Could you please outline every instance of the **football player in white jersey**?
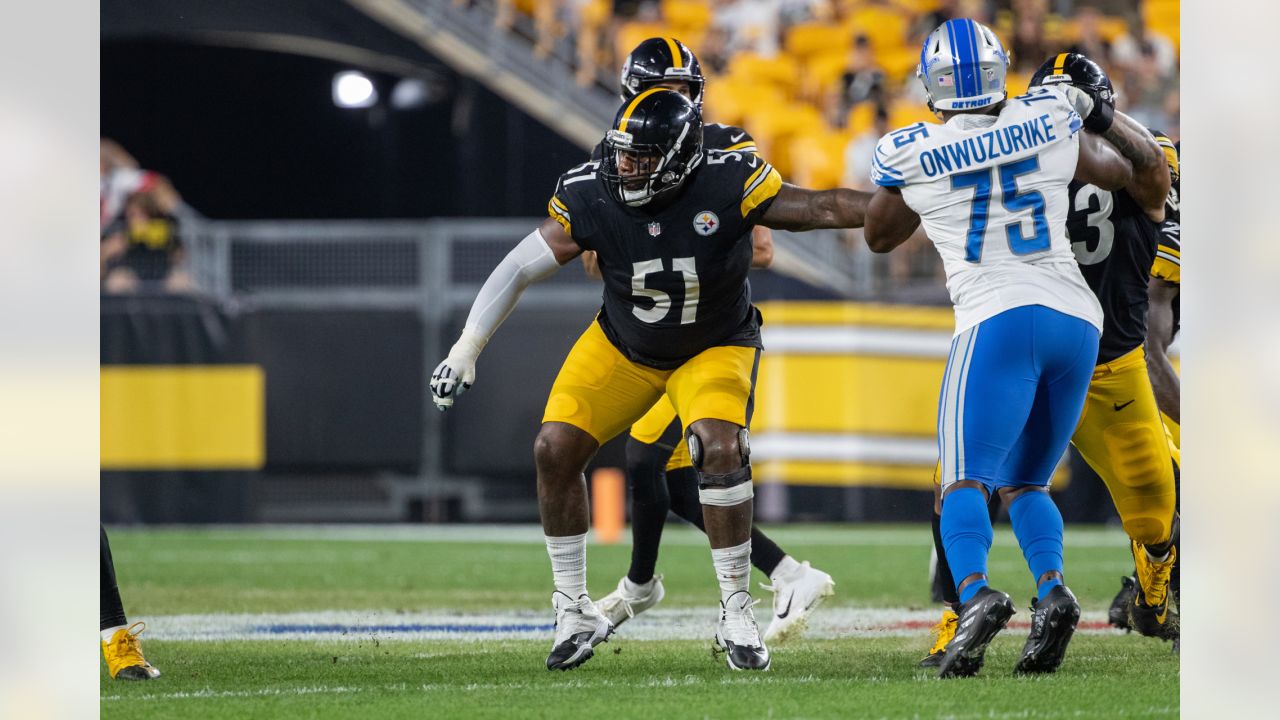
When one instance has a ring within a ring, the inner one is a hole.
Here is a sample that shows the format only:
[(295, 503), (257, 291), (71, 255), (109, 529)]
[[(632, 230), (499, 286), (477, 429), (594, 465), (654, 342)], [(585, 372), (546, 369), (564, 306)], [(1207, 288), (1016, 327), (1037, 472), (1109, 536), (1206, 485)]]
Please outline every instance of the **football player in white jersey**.
[[(1049, 480), (1079, 419), (1097, 354), (1103, 311), (1079, 272), (1065, 229), (1069, 182), (1076, 177), (1108, 190), (1126, 187), (1137, 172), (1153, 172), (1145, 161), (1145, 144), (1160, 158), (1158, 145), (1141, 127), (1083, 89), (1042, 87), (1008, 100), (1004, 82), (1009, 58), (993, 31), (967, 18), (947, 21), (925, 39), (917, 72), (943, 124), (918, 123), (885, 135), (877, 145), (871, 178), (879, 187), (869, 207), (864, 236), (872, 250), (886, 253), (907, 239), (921, 223), (943, 259), (956, 316), (956, 331), (940, 394), (938, 430), (943, 496), (941, 530), (962, 605), (957, 631), (940, 664), (939, 677), (975, 675), (981, 667), (986, 647), (1015, 611), (1009, 596), (988, 586), (985, 566), (993, 535), (987, 507), (991, 493), (1001, 493), (1037, 589), (1032, 630), (1016, 669), (1020, 672), (1052, 672), (1060, 665), (1081, 609), (1064, 582), (1061, 516), (1048, 494)], [(1163, 162), (1164, 190), (1158, 199), (1134, 197), (1155, 220), (1160, 221), (1169, 180)]]

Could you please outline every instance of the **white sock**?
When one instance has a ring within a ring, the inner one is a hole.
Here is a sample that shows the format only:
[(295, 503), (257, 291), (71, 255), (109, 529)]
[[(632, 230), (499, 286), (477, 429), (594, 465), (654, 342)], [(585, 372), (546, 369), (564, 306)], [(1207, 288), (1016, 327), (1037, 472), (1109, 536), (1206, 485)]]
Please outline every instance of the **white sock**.
[(801, 565), (788, 554), (778, 564), (770, 575), (770, 580), (776, 584), (780, 577), (790, 576), (801, 569)]
[(551, 563), (556, 589), (574, 600), (586, 594), (586, 552), (585, 547), (586, 533), (577, 535), (560, 537), (544, 536)]
[(119, 630), (127, 628), (127, 625), (120, 625), (101, 630), (101, 637), (103, 642), (109, 642), (114, 634)]
[(749, 590), (750, 574), (750, 560), (751, 542), (749, 538), (745, 543), (730, 548), (716, 549), (711, 550), (713, 563), (721, 591), (721, 599), (722, 603), (735, 593)]
[(653, 586), (654, 578), (646, 583), (636, 583), (624, 576), (623, 582), (625, 591), (630, 594), (636, 596), (647, 593)]

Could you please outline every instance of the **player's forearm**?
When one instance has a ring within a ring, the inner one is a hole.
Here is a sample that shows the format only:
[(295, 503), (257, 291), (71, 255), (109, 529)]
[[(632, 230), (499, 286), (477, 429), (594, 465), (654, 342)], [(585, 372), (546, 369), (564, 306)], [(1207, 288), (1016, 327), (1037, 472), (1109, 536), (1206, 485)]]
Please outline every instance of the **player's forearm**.
[(1111, 126), (1100, 134), (1110, 143), (1133, 165), (1134, 180), (1126, 189), (1155, 222), (1163, 221), (1165, 200), (1168, 196), (1171, 180), (1163, 152), (1153, 136), (1141, 125), (1123, 113), (1116, 112)]
[(863, 227), (871, 194), (846, 188), (818, 191), (785, 184), (761, 219), (760, 224), (770, 228), (797, 231), (803, 231), (826, 228), (850, 228)]
[(474, 359), (516, 306), (525, 289), (530, 285), (554, 274), (560, 265), (551, 249), (536, 230), (523, 239), (498, 265), (483, 284), (472, 306), (462, 335), (454, 349), (468, 354)]
[(1180, 423), (1180, 380), (1168, 358), (1166, 348), (1156, 348), (1149, 345), (1150, 353), (1148, 357), (1148, 372), (1159, 410), (1175, 422)]

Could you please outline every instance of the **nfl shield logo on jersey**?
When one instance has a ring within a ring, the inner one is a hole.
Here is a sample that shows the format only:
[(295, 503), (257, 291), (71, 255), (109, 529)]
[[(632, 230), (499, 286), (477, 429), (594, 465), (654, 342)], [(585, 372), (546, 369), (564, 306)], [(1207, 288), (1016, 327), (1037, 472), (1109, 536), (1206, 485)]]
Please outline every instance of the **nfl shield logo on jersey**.
[(661, 234), (661, 227), (660, 223), (655, 221), (648, 224), (648, 231), (651, 236), (655, 237)]
[(718, 230), (719, 224), (719, 220), (717, 215), (710, 211), (702, 211), (695, 216), (693, 223), (694, 228), (697, 233), (702, 236), (709, 236)]

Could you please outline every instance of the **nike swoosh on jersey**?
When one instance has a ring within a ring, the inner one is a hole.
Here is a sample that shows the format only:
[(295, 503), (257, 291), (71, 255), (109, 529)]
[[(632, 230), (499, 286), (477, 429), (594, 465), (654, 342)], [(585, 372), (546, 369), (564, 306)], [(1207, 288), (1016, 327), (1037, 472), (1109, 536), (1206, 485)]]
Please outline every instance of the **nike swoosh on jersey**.
[(735, 135), (731, 135), (730, 138), (731, 143), (735, 143), (742, 139), (746, 134), (745, 132)]
[(1124, 403), (1113, 403), (1114, 411), (1118, 412), (1122, 410), (1129, 405), (1136, 401), (1132, 399)]

